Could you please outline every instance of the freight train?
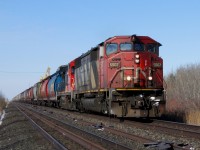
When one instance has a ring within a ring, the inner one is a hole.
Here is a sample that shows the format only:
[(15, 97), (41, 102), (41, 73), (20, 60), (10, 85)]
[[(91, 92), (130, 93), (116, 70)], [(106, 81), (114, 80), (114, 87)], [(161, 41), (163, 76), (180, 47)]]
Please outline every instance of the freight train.
[(84, 112), (96, 112), (104, 114), (113, 115), (117, 117), (158, 117), (165, 111), (165, 93), (163, 75), (163, 61), (161, 57), (159, 57), (159, 51), (160, 43), (147, 36), (142, 36), (132, 35), (130, 36), (114, 36), (98, 44), (98, 45), (67, 64), (60, 66), (56, 72), (48, 77), (37, 83), (28, 89), (13, 98), (15, 100), (28, 102), (34, 104), (40, 104)]

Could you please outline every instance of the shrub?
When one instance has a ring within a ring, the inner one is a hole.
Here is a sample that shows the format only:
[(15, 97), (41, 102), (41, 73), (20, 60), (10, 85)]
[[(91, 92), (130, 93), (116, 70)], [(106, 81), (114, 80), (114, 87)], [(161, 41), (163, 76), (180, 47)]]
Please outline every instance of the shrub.
[(188, 122), (189, 115), (187, 115), (192, 113), (189, 112), (193, 112), (192, 114), (199, 114), (196, 116), (199, 116), (200, 100), (200, 64), (191, 64), (189, 65), (179, 67), (176, 71), (171, 73), (167, 76), (165, 78), (167, 85), (167, 103), (166, 108), (168, 113), (178, 112), (178, 114), (184, 114), (186, 115), (181, 116), (187, 120), (184, 121)]

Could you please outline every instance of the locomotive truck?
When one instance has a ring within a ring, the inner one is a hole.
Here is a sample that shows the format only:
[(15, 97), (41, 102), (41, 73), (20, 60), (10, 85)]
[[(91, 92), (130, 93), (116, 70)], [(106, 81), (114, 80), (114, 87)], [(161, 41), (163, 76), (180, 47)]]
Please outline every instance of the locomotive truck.
[(67, 109), (88, 112), (97, 112), (110, 115), (113, 115), (117, 117), (158, 117), (165, 111), (165, 93), (163, 75), (163, 61), (161, 57), (159, 57), (159, 51), (160, 43), (147, 36), (142, 36), (133, 35), (129, 36), (114, 36), (98, 44), (98, 45), (67, 64), (60, 66), (55, 73), (16, 96), (14, 99), (36, 104), (50, 105)]

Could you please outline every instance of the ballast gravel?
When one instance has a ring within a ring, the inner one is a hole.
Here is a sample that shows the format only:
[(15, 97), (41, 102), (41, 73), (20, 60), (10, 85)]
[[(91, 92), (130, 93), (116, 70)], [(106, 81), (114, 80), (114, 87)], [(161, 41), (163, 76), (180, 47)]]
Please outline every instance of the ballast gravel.
[(108, 138), (113, 141), (120, 142), (118, 143), (123, 143), (129, 147), (133, 148), (134, 149), (146, 149), (143, 144), (145, 143), (140, 143), (132, 141), (123, 137), (121, 137), (114, 135), (110, 133), (95, 129), (95, 128), (90, 126), (84, 127), (86, 126), (82, 124), (80, 120), (84, 120), (89, 122), (93, 122), (95, 124), (99, 124), (101, 123), (108, 127), (112, 126), (114, 128), (122, 130), (132, 134), (154, 140), (158, 142), (169, 142), (177, 144), (188, 144), (187, 148), (200, 150), (200, 140), (195, 139), (192, 137), (178, 137), (171, 135), (164, 134), (148, 129), (144, 129), (127, 125), (127, 124), (119, 122), (117, 123), (112, 121), (112, 118), (111, 120), (107, 119), (99, 119), (99, 117), (87, 117), (87, 115), (83, 115), (80, 113), (76, 113), (70, 112), (63, 110), (46, 107), (42, 107), (34, 106), (36, 107), (30, 106), (33, 108), (39, 111), (39, 110), (43, 111), (43, 113), (47, 114), (51, 114), (52, 117), (57, 117), (55, 118), (60, 119), (78, 127), (84, 130), (86, 130), (96, 134), (103, 137)]
[(53, 150), (54, 148), (52, 144), (50, 142), (43, 138), (43, 137), (30, 123), (25, 117), (17, 108), (10, 104), (5, 110), (5, 116), (0, 127), (0, 150), (48, 150)]

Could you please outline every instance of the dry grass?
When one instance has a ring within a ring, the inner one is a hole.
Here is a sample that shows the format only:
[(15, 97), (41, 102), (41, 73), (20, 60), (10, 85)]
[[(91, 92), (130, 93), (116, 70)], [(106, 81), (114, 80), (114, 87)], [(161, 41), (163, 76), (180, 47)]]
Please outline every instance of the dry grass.
[[(169, 119), (167, 120), (179, 121), (181, 120), (186, 123), (193, 124), (199, 124), (200, 122), (200, 110), (199, 112), (200, 104), (200, 75), (200, 64), (193, 64), (189, 65), (183, 66), (179, 68), (174, 72), (171, 73), (167, 76), (165, 78), (167, 85), (167, 106), (166, 104), (167, 113), (165, 116)], [(197, 110), (199, 111), (194, 111)]]
[(170, 100), (172, 101), (169, 100), (167, 103), (166, 110), (167, 110), (165, 114), (163, 115), (164, 119), (172, 121), (185, 123), (193, 125), (200, 125), (200, 110), (196, 109), (197, 106), (193, 107), (190, 107), (193, 105), (186, 107), (178, 101), (172, 100), (174, 101)]
[(200, 125), (200, 110), (195, 110), (197, 111), (190, 111), (186, 113), (186, 123), (189, 124), (196, 125)]

